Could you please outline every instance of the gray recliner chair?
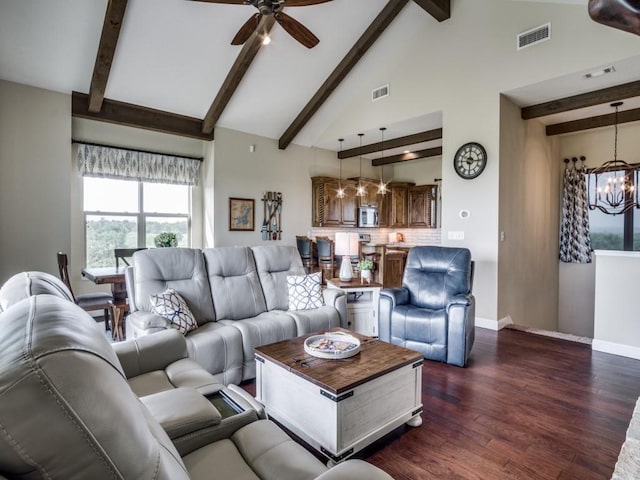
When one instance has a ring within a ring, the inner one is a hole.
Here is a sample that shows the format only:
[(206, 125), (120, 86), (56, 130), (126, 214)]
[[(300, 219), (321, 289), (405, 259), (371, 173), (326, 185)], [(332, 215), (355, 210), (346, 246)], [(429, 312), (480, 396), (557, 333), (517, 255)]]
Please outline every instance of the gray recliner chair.
[(462, 248), (428, 246), (412, 248), (409, 252), (403, 277), (402, 288), (386, 289), (381, 290), (379, 309), (379, 339), (421, 352), (425, 359), (435, 360), (458, 366), (466, 366), (474, 342), (475, 316), (475, 299), (472, 294), (473, 266), (470, 250)]

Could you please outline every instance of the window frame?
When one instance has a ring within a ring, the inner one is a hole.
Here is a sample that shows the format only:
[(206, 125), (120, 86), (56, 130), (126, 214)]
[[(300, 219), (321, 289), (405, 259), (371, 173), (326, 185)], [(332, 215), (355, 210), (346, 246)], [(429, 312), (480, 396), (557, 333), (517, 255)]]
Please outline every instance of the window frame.
[[(89, 211), (84, 209), (84, 197), (82, 203), (84, 243), (84, 261), (86, 266), (88, 255), (87, 228), (87, 217), (92, 216), (117, 217), (136, 217), (137, 223), (137, 243), (136, 248), (146, 248), (146, 227), (147, 217), (158, 218), (184, 218), (187, 222), (187, 246), (191, 247), (192, 243), (192, 215), (193, 211), (192, 198), (192, 186), (188, 185), (182, 185), (187, 188), (188, 202), (188, 213), (145, 212), (144, 207), (144, 184), (153, 182), (136, 181), (131, 181), (137, 183), (138, 212)], [(86, 188), (83, 176), (83, 189)], [(112, 180), (105, 177), (104, 180)]]

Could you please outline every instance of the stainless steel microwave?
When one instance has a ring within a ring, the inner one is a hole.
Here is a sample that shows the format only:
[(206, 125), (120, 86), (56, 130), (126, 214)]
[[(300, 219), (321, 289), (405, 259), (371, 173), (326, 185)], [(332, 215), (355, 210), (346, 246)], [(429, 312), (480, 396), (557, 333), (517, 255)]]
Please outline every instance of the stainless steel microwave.
[(364, 228), (371, 227), (379, 227), (379, 218), (378, 211), (377, 207), (369, 206), (364, 207), (358, 207), (358, 227)]

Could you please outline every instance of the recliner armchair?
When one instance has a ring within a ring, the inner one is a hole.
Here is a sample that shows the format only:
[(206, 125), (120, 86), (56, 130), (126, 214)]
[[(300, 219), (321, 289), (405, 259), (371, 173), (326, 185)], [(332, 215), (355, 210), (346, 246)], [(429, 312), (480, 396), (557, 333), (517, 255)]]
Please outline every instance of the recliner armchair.
[(466, 366), (474, 342), (475, 314), (475, 299), (471, 292), (473, 279), (473, 264), (470, 251), (465, 248), (427, 246), (412, 248), (409, 252), (406, 264), (401, 288), (383, 289), (380, 294), (379, 313), (379, 338), (384, 341), (422, 352), (425, 359), (435, 360), (458, 366)]

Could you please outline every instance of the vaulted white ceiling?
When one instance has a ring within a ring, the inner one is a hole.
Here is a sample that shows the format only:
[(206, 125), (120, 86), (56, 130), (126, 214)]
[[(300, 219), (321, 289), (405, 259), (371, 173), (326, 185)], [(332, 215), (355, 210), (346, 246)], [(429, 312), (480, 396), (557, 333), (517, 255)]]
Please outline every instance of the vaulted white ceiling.
[[(111, 99), (203, 119), (242, 47), (230, 45), (231, 38), (255, 10), (252, 6), (211, 4), (181, 0), (129, 0), (105, 95)], [(335, 0), (321, 5), (288, 8), (286, 12), (307, 26), (321, 41), (310, 51), (294, 40), (277, 23), (272, 30), (272, 44), (262, 48), (216, 125), (277, 139), (281, 135), (385, 5), (388, 0)], [(75, 91), (88, 93), (108, 0), (0, 0), (0, 78), (64, 93)], [(437, 27), (437, 21), (413, 2), (409, 3), (294, 140), (298, 144), (338, 149), (337, 141), (320, 140), (325, 131), (355, 95), (371, 95), (367, 79), (372, 72), (389, 67), (385, 61), (404, 49), (416, 47), (410, 43), (417, 30)], [(575, 93), (581, 71), (572, 76), (548, 81), (507, 92), (517, 104), (524, 105), (551, 100)], [(422, 116), (393, 124), (394, 137), (440, 127), (442, 123), (442, 112), (427, 112)], [(640, 61), (634, 59), (623, 65), (624, 75), (610, 79), (605, 76), (583, 88), (603, 88), (623, 78), (640, 79)], [(576, 9), (586, 8), (586, 0), (509, 0), (515, 2), (535, 2), (573, 4)], [(380, 131), (364, 131), (368, 143), (380, 140)], [(355, 134), (343, 148), (354, 148)]]

